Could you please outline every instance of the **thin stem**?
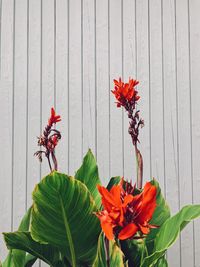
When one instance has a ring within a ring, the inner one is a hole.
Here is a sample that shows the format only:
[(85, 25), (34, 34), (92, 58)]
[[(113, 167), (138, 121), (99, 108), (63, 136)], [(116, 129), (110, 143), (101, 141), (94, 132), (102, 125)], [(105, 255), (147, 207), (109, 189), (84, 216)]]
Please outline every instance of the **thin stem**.
[(54, 165), (54, 170), (58, 171), (57, 170), (58, 168), (57, 163), (57, 159), (56, 159), (54, 151), (52, 151), (51, 154)]
[(142, 188), (143, 178), (143, 159), (141, 154), (138, 148), (137, 149), (137, 144), (134, 145), (135, 147), (136, 162), (137, 166), (137, 188), (140, 189)]
[(107, 267), (110, 267), (110, 263), (109, 248), (109, 241), (106, 237), (106, 235), (104, 241), (105, 246), (106, 260)]
[(48, 163), (51, 171), (52, 173), (52, 169), (50, 160), (49, 156), (50, 155), (46, 156), (48, 160)]

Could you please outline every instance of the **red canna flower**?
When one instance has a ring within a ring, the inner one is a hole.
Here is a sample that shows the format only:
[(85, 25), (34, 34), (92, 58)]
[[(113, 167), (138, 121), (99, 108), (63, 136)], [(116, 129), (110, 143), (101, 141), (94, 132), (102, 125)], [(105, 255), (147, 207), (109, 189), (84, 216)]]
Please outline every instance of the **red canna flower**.
[(139, 194), (134, 196), (133, 200), (127, 208), (126, 215), (125, 214), (126, 220), (125, 227), (123, 228), (119, 234), (118, 238), (122, 240), (129, 238), (133, 236), (139, 231), (144, 235), (148, 234), (151, 228), (153, 228), (157, 227), (157, 226), (149, 224), (149, 223), (152, 218), (154, 211), (156, 207), (156, 187), (154, 186), (149, 182), (147, 182), (144, 187), (143, 191)]
[(51, 127), (53, 124), (61, 121), (61, 119), (60, 115), (56, 115), (55, 110), (52, 106), (51, 111), (51, 116), (48, 121), (48, 125)]
[(55, 147), (57, 146), (58, 142), (61, 138), (61, 133), (57, 129), (53, 129), (53, 124), (55, 124), (60, 121), (61, 121), (61, 119), (60, 115), (56, 115), (55, 110), (52, 106), (51, 111), (51, 115), (49, 119), (48, 118), (48, 123), (44, 130), (42, 135), (39, 137), (38, 138), (38, 144), (40, 147), (44, 147), (45, 150), (41, 150), (37, 151), (34, 155), (36, 155), (39, 159), (41, 163), (42, 161), (42, 155), (43, 153), (48, 160), (48, 161), (50, 169), (52, 172), (52, 168), (50, 160), (50, 155), (54, 164), (54, 169), (57, 170), (57, 160), (55, 154)]
[(150, 228), (156, 227), (149, 224), (154, 212), (156, 205), (156, 187), (149, 182), (145, 185), (143, 190), (140, 194), (136, 195), (131, 194), (128, 192), (132, 192), (131, 187), (134, 188), (129, 183), (124, 190), (123, 185), (123, 180), (119, 185), (114, 185), (109, 192), (104, 186), (98, 186), (98, 190), (102, 197), (102, 204), (104, 209), (101, 211), (96, 213), (96, 215), (100, 220), (101, 226), (103, 231), (108, 239), (111, 240), (116, 236), (122, 240), (126, 239), (133, 238), (135, 234), (139, 231), (143, 235), (149, 234)]
[(119, 78), (119, 81), (115, 80), (114, 81), (115, 86), (113, 91), (112, 92), (115, 96), (117, 100), (117, 107), (119, 107), (123, 106), (126, 108), (128, 108), (128, 104), (130, 103), (132, 105), (139, 100), (140, 96), (137, 95), (138, 93), (135, 89), (134, 87), (139, 83), (139, 81), (132, 79), (129, 78), (129, 82), (127, 83), (122, 82), (121, 78)]

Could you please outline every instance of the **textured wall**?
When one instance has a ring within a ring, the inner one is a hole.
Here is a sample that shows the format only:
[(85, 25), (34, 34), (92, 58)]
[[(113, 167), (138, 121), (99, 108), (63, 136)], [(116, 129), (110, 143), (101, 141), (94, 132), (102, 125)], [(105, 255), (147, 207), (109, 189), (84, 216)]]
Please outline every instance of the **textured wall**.
[[(121, 76), (126, 79), (130, 76), (136, 77), (140, 82), (139, 90), (141, 96), (140, 105), (141, 113), (146, 122), (140, 138), (145, 167), (144, 172), (145, 180), (153, 176), (158, 179), (174, 214), (183, 204), (200, 202), (200, 93), (199, 89), (200, 79), (200, 0), (195, 0), (55, 0), (0, 0), (0, 149), (0, 232), (16, 229), (27, 207), (31, 205), (31, 192), (41, 176), (48, 172), (47, 162), (40, 165), (33, 155), (37, 148), (36, 139), (47, 120), (51, 106), (55, 106), (58, 113), (62, 115), (62, 122), (59, 126), (63, 136), (57, 152), (61, 171), (73, 174), (81, 162), (83, 155), (90, 146), (96, 155), (102, 179), (106, 182), (113, 175), (124, 175), (127, 179), (134, 178), (134, 156), (130, 138), (127, 133), (128, 120), (125, 114), (115, 107), (114, 100), (110, 93), (113, 78)], [(180, 239), (168, 253), (169, 267), (200, 267), (200, 221), (197, 221), (183, 232)], [(0, 259), (5, 256), (5, 245), (0, 241)]]

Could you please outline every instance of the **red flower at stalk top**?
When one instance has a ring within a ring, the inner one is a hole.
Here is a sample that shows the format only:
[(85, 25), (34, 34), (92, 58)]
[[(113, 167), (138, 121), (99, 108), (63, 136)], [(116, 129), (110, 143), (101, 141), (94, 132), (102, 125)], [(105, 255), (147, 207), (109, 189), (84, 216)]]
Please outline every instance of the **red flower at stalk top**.
[[(134, 188), (130, 191), (130, 183), (124, 190), (123, 185), (123, 179), (120, 185), (114, 185), (109, 192), (104, 186), (98, 186), (98, 189), (102, 197), (102, 204), (104, 209), (102, 211), (95, 213), (100, 220), (102, 229), (108, 239), (111, 240), (116, 236), (121, 240), (133, 238), (135, 234), (139, 231), (141, 235), (145, 235), (149, 233), (150, 229), (156, 227), (148, 223), (153, 215), (154, 211), (156, 207), (156, 187), (149, 182), (146, 183), (143, 190), (140, 194), (133, 195)], [(125, 189), (129, 188), (128, 190)]]
[(113, 91), (112, 92), (115, 96), (117, 100), (117, 107), (121, 107), (122, 106), (126, 107), (128, 103), (129, 103), (133, 104), (139, 100), (140, 96), (138, 96), (138, 91), (136, 91), (134, 87), (139, 83), (139, 81), (132, 79), (129, 78), (129, 82), (128, 83), (124, 83), (119, 77), (119, 81), (115, 80), (114, 81), (115, 86)]
[(51, 116), (48, 121), (48, 125), (51, 127), (53, 124), (61, 121), (61, 119), (60, 115), (56, 115), (55, 110), (52, 106), (51, 111)]

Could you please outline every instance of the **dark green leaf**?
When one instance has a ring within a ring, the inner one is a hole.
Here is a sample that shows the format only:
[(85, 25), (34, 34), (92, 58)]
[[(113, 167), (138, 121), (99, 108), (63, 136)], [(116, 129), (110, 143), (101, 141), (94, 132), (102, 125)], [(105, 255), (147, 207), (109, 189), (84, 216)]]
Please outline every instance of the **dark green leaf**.
[(28, 267), (32, 267), (35, 262), (36, 262), (37, 259), (38, 258), (30, 254), (27, 254), (25, 260), (25, 265), (23, 266)]
[(118, 185), (121, 180), (121, 177), (119, 176), (115, 176), (117, 177), (112, 177), (109, 182), (107, 186), (107, 189), (110, 191), (113, 185)]
[(75, 178), (85, 184), (88, 189), (91, 193), (95, 201), (97, 207), (99, 208), (101, 204), (101, 198), (96, 185), (101, 183), (99, 177), (97, 164), (94, 156), (90, 149), (89, 149), (83, 160), (83, 162), (81, 166), (75, 175)]
[[(8, 249), (17, 249), (22, 251), (27, 252), (36, 257), (39, 258), (51, 266), (56, 262), (59, 260), (59, 253), (57, 249), (49, 245), (44, 245), (34, 241), (31, 236), (29, 232), (23, 232), (17, 231), (19, 232), (8, 233), (4, 233), (4, 238)], [(21, 267), (25, 265), (25, 261), (21, 266)], [(30, 260), (30, 255), (29, 258)]]
[(168, 205), (161, 192), (161, 189), (158, 182), (154, 179), (151, 182), (152, 185), (156, 186), (157, 190), (156, 199), (156, 208), (151, 221), (150, 224), (161, 226), (170, 216), (170, 209)]
[(146, 249), (145, 245), (144, 240), (140, 239), (136, 240), (137, 239), (133, 239), (131, 240), (125, 240), (120, 242), (121, 246), (121, 248), (125, 256), (125, 258), (128, 262), (129, 266), (139, 267), (142, 259), (142, 257), (148, 256), (146, 254)]
[(72, 177), (54, 171), (43, 179), (35, 188), (33, 195), (34, 204), (33, 206), (31, 228), (31, 234), (34, 240), (43, 243), (48, 243), (60, 249), (65, 255), (73, 267), (80, 263), (89, 265), (94, 259), (96, 255), (98, 237), (100, 233), (100, 226), (99, 221), (93, 213), (98, 210), (91, 194), (87, 188), (83, 183)]
[[(24, 266), (25, 262), (26, 253), (23, 251), (16, 249), (12, 249), (12, 251), (10, 251), (6, 259), (3, 264), (3, 267), (20, 267)], [(32, 207), (30, 207), (27, 211), (22, 220), (18, 229), (20, 231), (27, 231), (29, 230), (30, 222)]]
[(158, 228), (154, 229), (152, 229), (150, 233), (147, 237), (146, 239), (146, 243), (148, 251), (148, 254), (151, 254), (153, 250), (154, 246), (154, 241), (155, 237), (159, 230), (159, 226), (160, 228), (164, 222), (170, 217), (170, 209), (168, 205), (161, 192), (161, 189), (158, 183), (154, 178), (151, 182), (151, 184), (156, 186), (157, 190), (156, 201), (156, 208), (154, 212), (153, 217), (150, 223), (150, 224), (158, 226)]

